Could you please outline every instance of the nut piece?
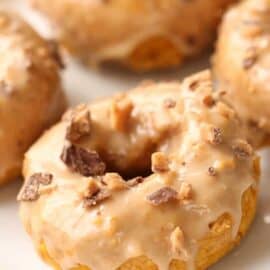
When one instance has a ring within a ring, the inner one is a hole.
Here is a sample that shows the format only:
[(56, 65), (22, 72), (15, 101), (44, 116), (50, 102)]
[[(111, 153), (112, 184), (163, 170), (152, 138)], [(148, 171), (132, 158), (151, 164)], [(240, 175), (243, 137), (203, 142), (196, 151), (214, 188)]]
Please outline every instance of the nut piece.
[(40, 185), (44, 185), (46, 186), (52, 183), (53, 175), (51, 174), (39, 173), (35, 173), (25, 182), (24, 186), (20, 192), (17, 199), (20, 201), (34, 201), (38, 199), (40, 197), (39, 190)]
[(183, 258), (183, 257), (185, 258), (187, 254), (186, 255), (185, 244), (184, 234), (183, 231), (178, 227), (177, 226), (173, 232), (172, 232), (170, 237), (171, 249), (173, 256), (177, 257), (176, 258), (180, 257)]
[(166, 157), (164, 153), (160, 152), (155, 152), (157, 153), (153, 153), (151, 157), (152, 171), (156, 173), (163, 173), (169, 171), (169, 161), (167, 157)]
[(112, 127), (117, 130), (121, 132), (125, 132), (127, 130), (128, 126), (128, 121), (130, 117), (133, 106), (132, 102), (127, 98), (123, 97), (119, 97), (119, 100), (114, 101), (111, 106), (111, 111), (110, 115), (111, 119)]
[(232, 149), (236, 158), (240, 160), (244, 160), (250, 157), (253, 153), (253, 149), (250, 144), (249, 144), (244, 140), (239, 139), (235, 141), (232, 147)]
[(102, 161), (100, 157), (96, 151), (90, 151), (75, 145), (69, 145), (71, 146), (64, 147), (61, 156), (62, 161), (72, 170), (79, 173), (84, 176), (95, 176), (102, 175), (105, 173), (106, 167), (105, 163)]
[(147, 201), (149, 201), (152, 205), (157, 206), (168, 202), (173, 200), (177, 200), (178, 198), (178, 192), (175, 190), (169, 187), (164, 187), (155, 192), (151, 194), (146, 197)]
[(84, 191), (84, 196), (86, 197), (90, 197), (97, 193), (100, 189), (100, 187), (98, 185), (96, 180), (92, 179), (90, 179), (90, 180), (87, 187), (86, 191)]
[(70, 123), (68, 127), (67, 128), (66, 139), (70, 141), (71, 142), (76, 142), (84, 136), (86, 136), (90, 134), (91, 128), (91, 117), (90, 112), (86, 105), (81, 105), (76, 108), (72, 114)]
[(94, 193), (89, 195), (84, 198), (83, 206), (86, 208), (90, 208), (95, 206), (97, 205), (101, 202), (105, 200), (106, 200), (111, 197), (111, 194), (108, 190), (104, 189), (100, 189), (96, 192)]
[(191, 184), (185, 182), (184, 181), (181, 185), (179, 193), (179, 199), (182, 200), (190, 200), (192, 197), (192, 188)]
[(104, 177), (102, 179), (102, 184), (103, 184), (110, 190), (120, 190), (128, 188), (126, 183), (121, 176), (117, 173), (106, 173)]

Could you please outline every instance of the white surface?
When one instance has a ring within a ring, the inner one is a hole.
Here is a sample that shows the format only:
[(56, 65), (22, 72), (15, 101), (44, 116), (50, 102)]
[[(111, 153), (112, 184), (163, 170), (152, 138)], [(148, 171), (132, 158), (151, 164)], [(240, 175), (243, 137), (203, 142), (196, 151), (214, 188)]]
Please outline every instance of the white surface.
[[(72, 60), (68, 60), (68, 69), (63, 73), (63, 78), (69, 100), (72, 105), (76, 104), (80, 102), (85, 102), (95, 97), (109, 95), (118, 90), (125, 90), (135, 85), (143, 79), (168, 80), (172, 80), (180, 79), (184, 76), (207, 66), (207, 56), (202, 59), (188, 64), (180, 71), (173, 71), (164, 73), (152, 74), (141, 76), (118, 70), (107, 69), (98, 71), (86, 70), (81, 66)], [(21, 226), (18, 216), (18, 206), (15, 199), (20, 186), (22, 182), (16, 181), (0, 190), (0, 270), (48, 270), (49, 268), (43, 264), (36, 254), (28, 237)], [(270, 161), (270, 151), (264, 151), (263, 155), (263, 179), (257, 217), (251, 231), (241, 244), (239, 248), (232, 253), (211, 269), (216, 270), (270, 270), (270, 225), (265, 222), (269, 220), (270, 210), (270, 168), (268, 164)], [(43, 34), (48, 34), (47, 27), (39, 18), (39, 17), (24, 9), (18, 1), (13, 0), (2, 0), (1, 4), (5, 2), (20, 10)]]

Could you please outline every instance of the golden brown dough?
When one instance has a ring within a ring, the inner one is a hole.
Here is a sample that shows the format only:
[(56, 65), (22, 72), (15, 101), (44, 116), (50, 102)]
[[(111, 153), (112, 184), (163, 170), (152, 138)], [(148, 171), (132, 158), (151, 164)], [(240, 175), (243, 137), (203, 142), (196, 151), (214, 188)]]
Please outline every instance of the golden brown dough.
[(82, 61), (91, 65), (111, 61), (116, 62), (138, 71), (144, 71), (172, 67), (180, 64), (186, 59), (197, 55), (210, 45), (214, 38), (217, 25), (226, 7), (237, 0), (199, 0), (195, 1), (173, 0), (151, 0), (145, 1), (123, 0), (106, 1), (100, 0), (29, 0), (36, 8), (47, 15), (55, 24), (61, 41), (71, 52), (79, 57)]
[(40, 135), (43, 130), (58, 119), (65, 108), (66, 102), (64, 95), (61, 89), (59, 73), (59, 59), (54, 44), (43, 40), (24, 22), (15, 14), (9, 14), (1, 11), (0, 14), (0, 184), (19, 176), (21, 172), (22, 162), (24, 153), (35, 139)]
[(218, 84), (223, 93), (224, 99), (232, 105), (239, 114), (241, 118), (245, 120), (249, 126), (250, 140), (256, 147), (269, 144), (270, 124), (270, 85), (269, 81), (270, 75), (270, 1), (266, 0), (247, 0), (231, 9), (225, 16), (220, 31), (219, 39), (217, 45), (216, 53), (213, 59), (213, 68), (215, 77)]
[(185, 80), (182, 84), (173, 82), (137, 86), (134, 90), (86, 105), (82, 105), (66, 113), (63, 120), (42, 136), (26, 155), (24, 166), (25, 183), (18, 197), (21, 202), (20, 213), (24, 226), (32, 238), (43, 259), (58, 270), (96, 270), (118, 269), (150, 270), (165, 269), (176, 270), (205, 269), (217, 261), (235, 246), (245, 234), (253, 219), (256, 207), (259, 170), (259, 161), (250, 145), (246, 142), (241, 123), (234, 110), (221, 101), (213, 91), (210, 73), (206, 71), (195, 75)]

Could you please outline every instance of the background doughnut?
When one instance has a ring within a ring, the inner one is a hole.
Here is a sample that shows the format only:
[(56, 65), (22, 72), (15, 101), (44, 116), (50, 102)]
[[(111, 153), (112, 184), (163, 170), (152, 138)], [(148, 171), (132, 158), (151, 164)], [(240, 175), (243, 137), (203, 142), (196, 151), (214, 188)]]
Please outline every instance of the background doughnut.
[(21, 20), (17, 14), (11, 14), (0, 11), (0, 165), (0, 184), (1, 184), (21, 174), (22, 161), (24, 153), (35, 139), (40, 135), (43, 130), (58, 119), (65, 108), (66, 102), (64, 95), (61, 89), (59, 73), (60, 66), (59, 58), (54, 43), (45, 41), (38, 36), (26, 23)]
[(266, 0), (247, 0), (234, 7), (225, 15), (220, 31), (216, 51), (213, 60), (213, 69), (215, 77), (223, 93), (224, 99), (232, 105), (239, 114), (247, 123), (250, 127), (250, 141), (253, 141), (255, 145), (269, 144), (270, 124), (270, 85), (269, 81), (270, 75), (270, 1)]
[(79, 57), (82, 61), (92, 65), (104, 62), (116, 62), (138, 71), (143, 71), (171, 67), (181, 64), (185, 59), (196, 56), (209, 46), (214, 39), (216, 28), (221, 16), (228, 5), (237, 1), (233, 0), (199, 0), (195, 1), (173, 0), (150, 0), (146, 1), (118, 0), (114, 1), (94, 0), (79, 1), (75, 0), (29, 0), (36, 8), (47, 15), (58, 29), (59, 39), (71, 52)]
[(210, 73), (206, 71), (195, 75), (185, 80), (182, 84), (173, 82), (143, 85), (139, 86), (134, 90), (86, 105), (82, 105), (66, 113), (61, 122), (45, 133), (26, 155), (24, 166), (25, 183), (18, 197), (21, 202), (20, 215), (26, 229), (43, 259), (58, 270), (119, 269), (149, 270), (164, 269), (176, 270), (205, 269), (218, 260), (234, 247), (245, 234), (250, 225), (255, 213), (259, 170), (259, 161), (252, 148), (245, 140), (241, 123), (235, 111), (219, 100), (213, 91)]

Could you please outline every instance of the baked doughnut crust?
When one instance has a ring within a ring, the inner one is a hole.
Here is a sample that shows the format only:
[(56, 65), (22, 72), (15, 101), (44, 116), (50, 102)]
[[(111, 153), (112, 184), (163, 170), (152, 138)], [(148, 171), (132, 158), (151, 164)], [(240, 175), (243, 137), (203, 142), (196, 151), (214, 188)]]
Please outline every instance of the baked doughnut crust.
[(257, 147), (265, 144), (269, 145), (270, 123), (270, 109), (269, 105), (270, 97), (270, 86), (269, 82), (270, 72), (270, 4), (269, 0), (247, 0), (232, 8), (225, 16), (221, 27), (215, 55), (213, 59), (213, 67), (215, 78), (223, 91), (225, 100), (231, 104), (239, 114), (247, 123), (249, 127), (250, 137), (250, 141)]
[(80, 1), (74, 0), (29, 0), (36, 8), (46, 14), (58, 28), (59, 39), (68, 48), (70, 52), (78, 56), (82, 61), (91, 65), (106, 62), (114, 62), (119, 63), (137, 71), (143, 71), (171, 67), (181, 64), (187, 58), (196, 56), (209, 46), (214, 38), (217, 25), (226, 8), (236, 0), (199, 0), (195, 1), (163, 0), (152, 0), (144, 1), (122, 0), (111, 1), (93, 0)]
[(143, 84), (132, 91), (86, 105), (82, 105), (64, 115), (63, 120), (42, 136), (26, 155), (24, 166), (25, 183), (18, 197), (21, 202), (20, 209), (20, 216), (27, 231), (31, 236), (43, 259), (59, 270), (112, 269), (126, 269), (143, 270), (169, 269), (174, 270), (205, 269), (223, 256), (237, 244), (249, 228), (255, 212), (259, 171), (259, 162), (251, 147), (245, 140), (241, 127), (241, 122), (233, 110), (224, 103), (220, 102), (213, 90), (210, 73), (206, 71), (195, 75), (185, 80), (182, 84), (174, 82), (154, 84)]
[(66, 105), (66, 101), (63, 93), (61, 89), (59, 73), (59, 65), (56, 52), (53, 48), (53, 43), (46, 42), (42, 39), (24, 22), (15, 14), (9, 14), (2, 11), (0, 13), (0, 165), (0, 185), (20, 175), (24, 153), (35, 139), (41, 134), (41, 132), (51, 124), (58, 120)]

